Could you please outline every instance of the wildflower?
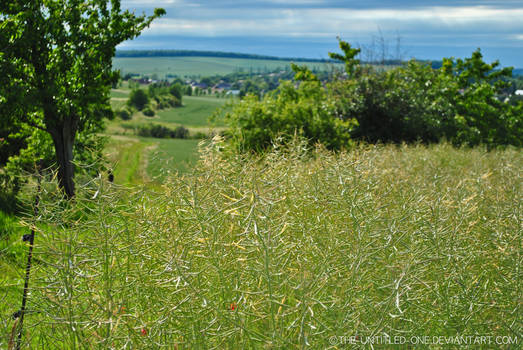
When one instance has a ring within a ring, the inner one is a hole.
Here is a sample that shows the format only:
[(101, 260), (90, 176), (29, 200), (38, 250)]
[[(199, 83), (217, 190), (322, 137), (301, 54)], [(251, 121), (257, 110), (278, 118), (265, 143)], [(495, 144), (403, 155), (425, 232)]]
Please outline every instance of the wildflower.
[(236, 310), (237, 306), (236, 303), (232, 302), (234, 303), (231, 303), (230, 307), (231, 311), (232, 311)]
[(142, 336), (146, 336), (147, 334), (147, 330), (144, 328), (141, 329), (141, 334)]

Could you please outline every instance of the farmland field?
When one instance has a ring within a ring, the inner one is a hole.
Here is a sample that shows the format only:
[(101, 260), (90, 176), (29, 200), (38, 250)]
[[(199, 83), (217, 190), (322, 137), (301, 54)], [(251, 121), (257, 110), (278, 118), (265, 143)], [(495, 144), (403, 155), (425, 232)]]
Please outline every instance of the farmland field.
[[(154, 73), (161, 79), (165, 78), (168, 74), (182, 77), (187, 76), (199, 76), (224, 75), (242, 70), (246, 72), (259, 72), (289, 69), (291, 61), (267, 60), (230, 58), (202, 57), (139, 57), (127, 58), (117, 57), (113, 59), (113, 65), (115, 69), (120, 69), (123, 74), (130, 73), (135, 73), (152, 76)], [(315, 62), (299, 62), (300, 65), (306, 65), (311, 68), (315, 68), (329, 70), (334, 66), (341, 66), (338, 64)]]
[[(511, 343), (497, 344), (500, 349), (519, 348), (521, 329), (521, 197), (523, 157), (518, 149), (488, 152), (482, 149), (457, 149), (445, 144), (434, 146), (364, 146), (337, 155), (318, 148), (306, 154), (301, 143), (278, 149), (262, 157), (226, 157), (217, 143), (204, 149), (204, 157), (190, 176), (172, 178), (152, 190), (114, 186), (102, 178), (80, 185), (75, 202), (66, 205), (54, 196), (56, 183), (47, 183), (37, 224), (37, 247), (24, 338), (35, 348), (122, 348), (288, 348), (335, 349), (348, 333), (364, 337), (451, 337), (479, 334), (510, 339)], [(9, 335), (15, 321), (9, 316), (18, 307), (23, 283), (23, 256), (0, 279), (0, 334)], [(129, 150), (125, 167), (135, 169), (137, 148)], [(447, 349), (461, 346), (418, 346), (414, 348)], [(0, 338), (0, 348), (7, 348), (8, 335)]]
[[(166, 110), (162, 110), (158, 112), (158, 117), (160, 121), (165, 122), (194, 127), (207, 127), (210, 123), (208, 119), (217, 109), (223, 106), (227, 101), (227, 99), (211, 97), (200, 97), (184, 96), (183, 99), (184, 106), (180, 108), (174, 108)], [(216, 120), (215, 126), (224, 126), (223, 120)]]

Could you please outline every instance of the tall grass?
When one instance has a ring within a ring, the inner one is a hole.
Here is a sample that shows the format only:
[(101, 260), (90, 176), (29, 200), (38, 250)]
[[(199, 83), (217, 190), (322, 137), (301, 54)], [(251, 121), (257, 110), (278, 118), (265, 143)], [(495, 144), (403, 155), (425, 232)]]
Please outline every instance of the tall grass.
[[(431, 336), (482, 335), (518, 337), (521, 344), (521, 196), (523, 156), (519, 150), (487, 152), (480, 149), (455, 149), (449, 146), (368, 146), (336, 155), (319, 148), (306, 153), (302, 144), (279, 148), (261, 158), (224, 155), (218, 142), (204, 149), (200, 163), (192, 176), (174, 177), (160, 191), (124, 190), (97, 178), (82, 188), (74, 202), (66, 204), (53, 197), (54, 189), (48, 186), (35, 240), (37, 263), (25, 323), (24, 340), (35, 348), (73, 349), (182, 348), (222, 349), (275, 348), (336, 348), (341, 337), (392, 336)], [(0, 330), (8, 335), (15, 321), (4, 318)], [(416, 345), (409, 348), (453, 348), (448, 345)], [(5, 348), (6, 338), (1, 337), (0, 346)]]

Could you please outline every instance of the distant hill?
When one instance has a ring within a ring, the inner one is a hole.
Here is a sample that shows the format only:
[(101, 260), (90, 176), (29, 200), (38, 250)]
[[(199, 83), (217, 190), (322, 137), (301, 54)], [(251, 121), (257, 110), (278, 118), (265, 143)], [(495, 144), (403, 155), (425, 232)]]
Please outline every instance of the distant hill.
[(116, 58), (155, 57), (207, 57), (228, 58), (251, 59), (265, 60), (282, 61), (309, 62), (314, 62), (325, 63), (330, 62), (332, 63), (336, 61), (328, 59), (295, 58), (288, 58), (272, 56), (252, 54), (228, 52), (208, 51), (186, 50), (116, 50)]
[[(271, 70), (288, 66), (290, 62), (301, 62), (312, 68), (321, 68), (314, 64), (324, 65), (339, 64), (339, 61), (328, 59), (318, 59), (298, 57), (292, 58), (232, 52), (185, 50), (117, 50), (114, 62), (116, 68), (128, 73), (153, 74), (157, 73), (161, 78), (167, 74), (188, 75), (201, 75), (224, 74), (239, 70), (252, 71)], [(381, 66), (396, 66), (405, 63), (397, 60), (387, 60), (383, 62), (366, 62), (371, 65)], [(437, 60), (431, 61), (423, 60), (436, 69), (442, 66), (442, 61)], [(523, 69), (519, 68), (513, 71), (514, 76), (523, 76)]]

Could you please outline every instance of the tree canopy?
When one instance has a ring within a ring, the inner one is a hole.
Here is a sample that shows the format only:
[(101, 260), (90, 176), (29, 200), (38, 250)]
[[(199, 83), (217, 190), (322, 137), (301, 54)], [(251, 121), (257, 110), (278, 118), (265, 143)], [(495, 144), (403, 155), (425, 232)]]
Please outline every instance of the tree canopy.
[(72, 162), (75, 139), (79, 132), (93, 130), (101, 123), (103, 118), (112, 116), (109, 101), (110, 84), (119, 77), (112, 70), (112, 59), (115, 54), (115, 47), (123, 41), (137, 37), (156, 18), (166, 13), (163, 9), (156, 9), (151, 16), (142, 15), (138, 16), (127, 10), (122, 12), (119, 0), (17, 0), (0, 3), (0, 126), (24, 125), (45, 131), (53, 140), (58, 166), (59, 183), (67, 196), (74, 196), (74, 167)]

